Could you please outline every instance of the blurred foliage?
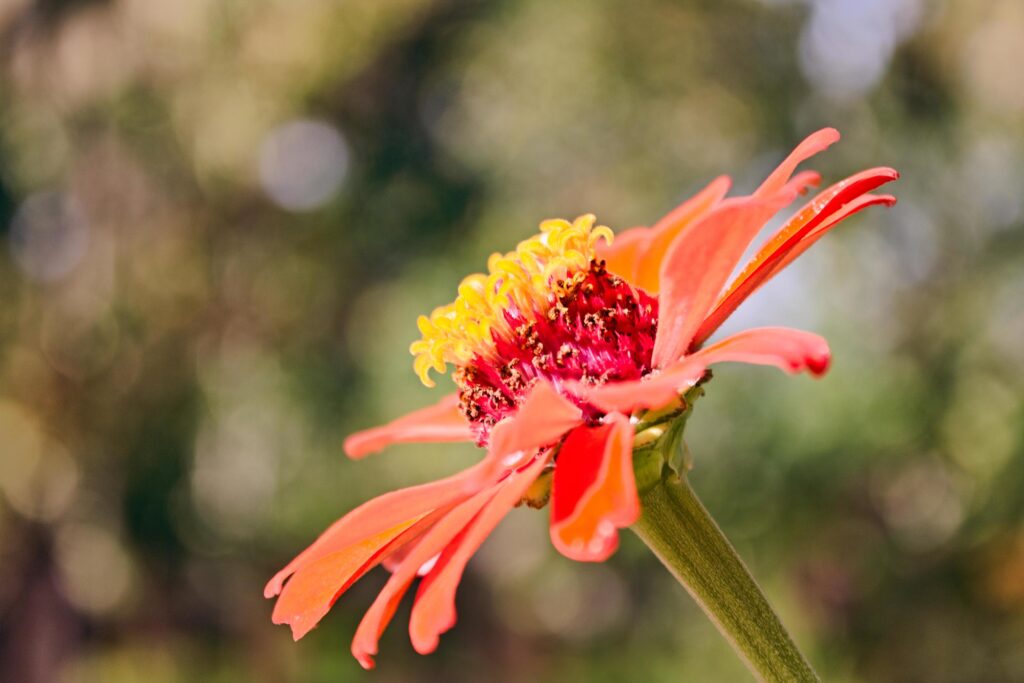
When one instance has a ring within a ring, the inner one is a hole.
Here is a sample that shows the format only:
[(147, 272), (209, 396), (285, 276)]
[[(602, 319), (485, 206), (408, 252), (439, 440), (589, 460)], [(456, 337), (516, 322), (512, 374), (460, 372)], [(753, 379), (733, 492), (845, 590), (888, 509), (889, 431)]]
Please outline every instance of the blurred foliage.
[[(858, 216), (746, 304), (730, 325), (785, 324), (821, 331), (833, 342), (834, 370), (821, 383), (741, 366), (720, 370), (689, 428), (696, 488), (749, 563), (827, 681), (1024, 681), (1024, 79), (1024, 8), (1018, 0), (599, 1), (321, 0), (6, 0), (0, 4), (0, 605), (0, 680), (21, 682), (338, 681), (363, 679), (346, 646), (383, 576), (374, 573), (343, 598), (322, 626), (297, 645), (270, 621), (262, 583), (334, 518), (375, 493), (450, 472), (478, 457), (471, 448), (409, 448), (356, 464), (340, 456), (343, 435), (431, 400), (410, 370), (415, 315), (450, 299), (458, 279), (531, 232), (542, 218), (592, 211), (613, 228), (649, 223), (713, 176), (728, 171), (748, 191), (796, 140), (824, 124), (839, 127), (845, 140), (812, 164), (830, 179), (881, 163), (901, 169), (897, 208)], [(605, 566), (577, 565), (559, 557), (547, 542), (543, 514), (513, 513), (472, 563), (459, 595), (460, 623), (431, 658), (412, 654), (399, 616), (384, 640), (377, 680), (734, 681), (747, 675), (709, 623), (634, 537)]]

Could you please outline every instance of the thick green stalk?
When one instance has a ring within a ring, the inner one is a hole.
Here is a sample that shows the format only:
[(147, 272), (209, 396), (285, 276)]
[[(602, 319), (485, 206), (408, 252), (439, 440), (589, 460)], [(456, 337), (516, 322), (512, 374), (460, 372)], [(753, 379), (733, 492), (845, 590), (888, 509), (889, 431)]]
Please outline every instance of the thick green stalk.
[(763, 681), (805, 682), (819, 680), (788, 634), (745, 565), (684, 478), (666, 467), (661, 476), (640, 487), (642, 517), (632, 528), (689, 592), (757, 678)]

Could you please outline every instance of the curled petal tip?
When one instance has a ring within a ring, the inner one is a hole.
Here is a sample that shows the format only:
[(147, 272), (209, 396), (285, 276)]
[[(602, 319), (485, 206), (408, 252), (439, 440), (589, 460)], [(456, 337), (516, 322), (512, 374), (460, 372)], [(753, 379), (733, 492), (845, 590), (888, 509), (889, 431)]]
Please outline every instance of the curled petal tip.
[(822, 177), (820, 173), (813, 171), (808, 171), (794, 179), (800, 195), (806, 195), (813, 186), (815, 188), (820, 186), (822, 179)]
[(830, 146), (841, 139), (841, 134), (835, 127), (825, 127), (813, 133), (805, 139), (809, 140), (813, 139), (825, 146)]
[(413, 634), (411, 640), (415, 651), (421, 655), (427, 655), (435, 652), (439, 644), (439, 637), (433, 634), (429, 635), (423, 635)]
[(831, 355), (827, 350), (825, 353), (815, 356), (809, 357), (807, 360), (807, 366), (812, 375), (816, 377), (822, 376), (829, 370), (831, 363)]
[(352, 459), (359, 459), (376, 451), (368, 445), (366, 437), (361, 434), (354, 434), (345, 439), (343, 445), (343, 450), (347, 456)]
[(458, 405), (459, 400), (457, 394), (450, 394), (434, 404), (414, 411), (381, 426), (354, 433), (345, 439), (343, 449), (350, 458), (357, 459), (380, 451), (393, 444), (416, 442), (449, 442), (472, 441), (474, 437), (469, 424), (459, 410)]
[(584, 544), (579, 542), (569, 543), (564, 543), (553, 528), (551, 535), (553, 544), (560, 553), (570, 559), (580, 562), (603, 562), (609, 559), (616, 551), (619, 545), (617, 532), (613, 529), (610, 535), (593, 539), (590, 543)]
[(371, 643), (361, 643), (358, 634), (351, 647), (351, 653), (363, 669), (368, 671), (374, 669), (376, 665), (375, 658), (378, 652), (377, 648)]
[(285, 581), (292, 575), (293, 571), (283, 570), (275, 574), (266, 585), (263, 592), (265, 599), (270, 599), (279, 596), (282, 592)]

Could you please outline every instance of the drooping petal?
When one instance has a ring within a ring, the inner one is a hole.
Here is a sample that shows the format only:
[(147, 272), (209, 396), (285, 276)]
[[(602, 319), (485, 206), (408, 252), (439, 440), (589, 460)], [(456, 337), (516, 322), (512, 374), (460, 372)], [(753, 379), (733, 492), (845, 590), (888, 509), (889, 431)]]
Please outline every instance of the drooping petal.
[(676, 361), (686, 352), (699, 326), (716, 301), (726, 282), (747, 247), (769, 218), (796, 196), (796, 188), (786, 187), (768, 198), (748, 197), (727, 200), (690, 229), (681, 233), (673, 243), (662, 261), (660, 274), (659, 321), (653, 356), (654, 368), (664, 368)]
[(287, 624), (291, 627), (294, 640), (298, 640), (311, 630), (330, 609), (334, 602), (357, 580), (380, 562), (389, 549), (422, 531), (418, 527), (424, 526), (431, 521), (430, 514), (420, 518), (408, 520), (347, 547), (343, 550), (331, 553), (305, 565), (295, 573), (284, 587), (273, 611), (272, 620), (274, 624)]
[(413, 522), (429, 512), (470, 496), (480, 489), (482, 463), (445, 479), (387, 493), (371, 500), (356, 508), (330, 526), (317, 540), (295, 558), (269, 581), (264, 590), (265, 597), (270, 598), (280, 594), (285, 581), (299, 569), (327, 555), (344, 550), (355, 544), (403, 524)]
[(724, 339), (684, 358), (656, 375), (634, 381), (610, 383), (600, 386), (594, 386), (578, 383), (566, 386), (583, 399), (604, 411), (615, 411), (628, 414), (638, 409), (657, 409), (679, 401), (679, 395), (697, 382), (711, 364), (730, 361), (774, 366), (791, 373), (807, 370), (814, 375), (822, 375), (827, 369), (831, 358), (827, 342), (819, 335), (787, 328), (768, 327), (750, 329)]
[(855, 212), (873, 204), (895, 202), (894, 198), (884, 196), (858, 201), (859, 197), (883, 184), (898, 178), (898, 172), (890, 168), (876, 168), (859, 173), (832, 186), (820, 193), (788, 221), (758, 252), (720, 298), (695, 335), (692, 345), (697, 347), (712, 334), (743, 301), (824, 233), (823, 226), (831, 227)]
[(473, 441), (475, 438), (465, 417), (458, 409), (459, 400), (457, 394), (450, 394), (434, 405), (412, 412), (385, 425), (356, 433), (347, 438), (344, 445), (345, 452), (352, 458), (360, 458), (379, 451), (392, 444), (414, 442), (450, 442)]
[(455, 593), (466, 565), (468, 561), (499, 522), (521, 498), (550, 460), (550, 454), (545, 452), (526, 467), (509, 475), (501, 484), (498, 492), (484, 507), (463, 534), (446, 548), (433, 569), (420, 584), (410, 619), (410, 634), (413, 645), (417, 652), (426, 654), (436, 650), (440, 635), (451, 628), (456, 623)]
[(486, 477), (503, 467), (515, 466), (526, 451), (548, 445), (558, 440), (565, 433), (583, 421), (581, 409), (556, 391), (550, 383), (541, 379), (532, 387), (515, 415), (496, 424), (491, 431), (487, 458), (483, 461), (491, 467), (485, 470)]
[(483, 490), (456, 506), (433, 525), (414, 546), (400, 566), (393, 573), (359, 624), (351, 648), (352, 654), (364, 669), (374, 668), (374, 657), (377, 653), (380, 636), (393, 616), (398, 604), (417, 574), (421, 566), (443, 550), (451, 541), (457, 537), (480, 510), (497, 492), (498, 486)]
[(755, 192), (754, 196), (765, 197), (773, 195), (789, 182), (796, 168), (800, 163), (824, 150), (839, 140), (840, 136), (839, 132), (832, 128), (825, 128), (813, 133), (803, 140), (769, 176)]
[(628, 280), (633, 284), (653, 294), (660, 290), (660, 265), (667, 251), (676, 237), (703, 217), (723, 199), (731, 186), (731, 178), (721, 175), (696, 195), (678, 206), (657, 222), (649, 231), (646, 247), (643, 249), (635, 269), (635, 280)]
[(782, 327), (764, 327), (749, 329), (726, 338), (690, 356), (706, 366), (722, 362), (739, 362), (751, 364), (773, 366), (789, 374), (806, 371), (815, 376), (820, 376), (828, 370), (831, 356), (827, 341), (819, 335), (805, 331)]
[(629, 527), (639, 518), (640, 508), (632, 465), (633, 429), (627, 417), (612, 412), (607, 418), (608, 423), (595, 427), (580, 427), (570, 433), (559, 452), (553, 480), (550, 534), (553, 544), (564, 555), (577, 561), (604, 561), (615, 551), (618, 545), (617, 529)]

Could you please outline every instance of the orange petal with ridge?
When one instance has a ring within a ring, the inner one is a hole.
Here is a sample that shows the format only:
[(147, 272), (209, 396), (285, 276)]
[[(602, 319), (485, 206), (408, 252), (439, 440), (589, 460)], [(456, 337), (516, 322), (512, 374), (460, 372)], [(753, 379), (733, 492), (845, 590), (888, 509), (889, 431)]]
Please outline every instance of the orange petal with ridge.
[(853, 200), (846, 204), (816, 227), (801, 237), (797, 244), (784, 254), (772, 268), (766, 280), (774, 276), (798, 257), (831, 229), (847, 218), (870, 206), (881, 205), (889, 207), (894, 206), (897, 202), (897, 197), (888, 194), (882, 195), (866, 194)]

